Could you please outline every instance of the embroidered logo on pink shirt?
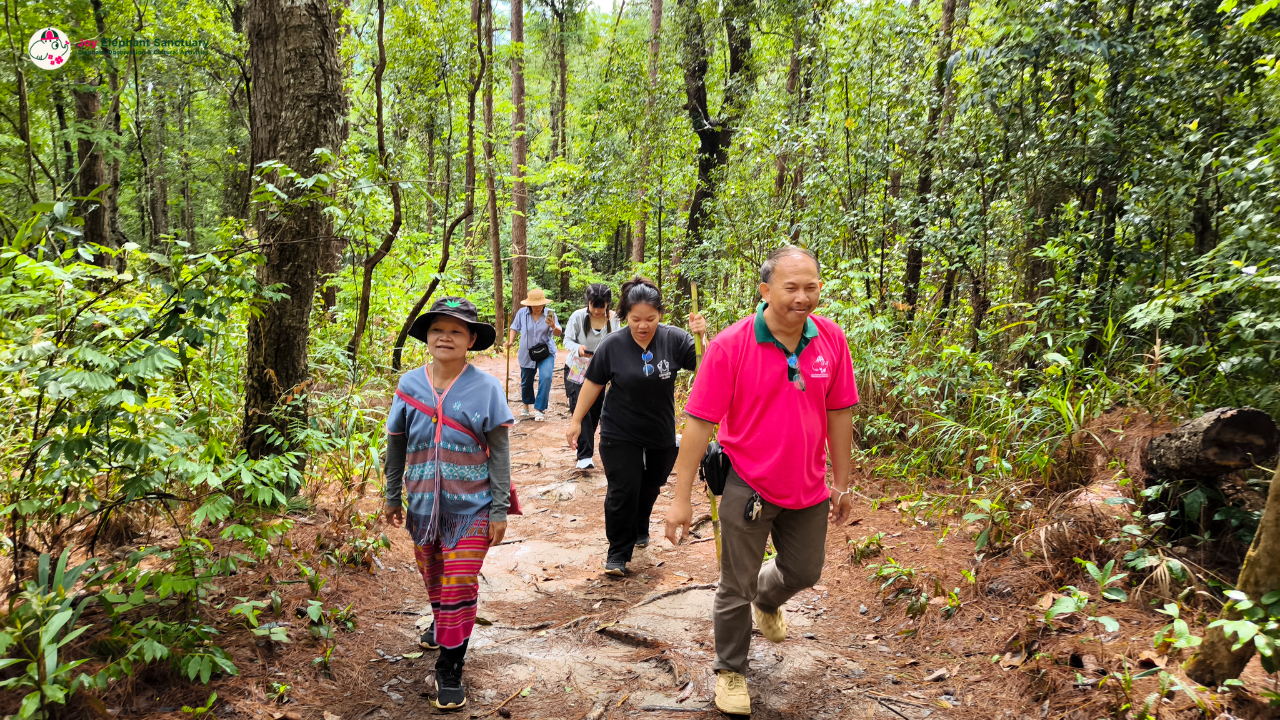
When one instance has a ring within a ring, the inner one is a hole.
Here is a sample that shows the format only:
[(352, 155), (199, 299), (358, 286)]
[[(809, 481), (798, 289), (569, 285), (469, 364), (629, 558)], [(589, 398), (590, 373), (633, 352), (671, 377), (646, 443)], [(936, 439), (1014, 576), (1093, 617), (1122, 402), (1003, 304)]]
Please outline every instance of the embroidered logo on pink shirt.
[(811, 365), (811, 377), (818, 378), (825, 378), (829, 377), (829, 368), (828, 361), (819, 353), (813, 361)]

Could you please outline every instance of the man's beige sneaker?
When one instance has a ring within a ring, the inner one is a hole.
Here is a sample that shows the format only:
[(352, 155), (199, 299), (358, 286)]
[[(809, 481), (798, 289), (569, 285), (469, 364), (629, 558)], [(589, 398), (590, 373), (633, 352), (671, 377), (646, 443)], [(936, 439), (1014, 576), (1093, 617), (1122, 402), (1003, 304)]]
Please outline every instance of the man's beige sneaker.
[(755, 622), (762, 635), (768, 640), (774, 643), (782, 643), (786, 637), (787, 624), (781, 608), (770, 614), (766, 614), (753, 604), (752, 606)]
[(727, 714), (740, 715), (750, 715), (751, 711), (750, 697), (745, 676), (738, 673), (729, 671), (719, 671), (717, 679), (715, 694), (715, 703), (718, 709)]

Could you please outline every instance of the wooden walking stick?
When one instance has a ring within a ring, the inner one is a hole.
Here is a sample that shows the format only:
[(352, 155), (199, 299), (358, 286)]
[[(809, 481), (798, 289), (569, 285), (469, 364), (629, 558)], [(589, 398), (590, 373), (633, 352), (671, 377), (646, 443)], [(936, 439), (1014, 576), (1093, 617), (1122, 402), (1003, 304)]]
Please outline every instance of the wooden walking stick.
[(510, 352), (509, 341), (503, 344), (506, 357), (506, 376), (504, 386), (504, 398), (508, 401), (510, 400), (509, 393), (510, 369)]
[[(718, 565), (720, 561), (722, 553), (717, 501), (709, 486), (704, 484), (710, 506), (711, 524), (712, 522)], [(695, 333), (695, 340), (696, 364), (700, 367), (703, 354), (702, 336)], [(696, 282), (691, 282), (692, 304), (693, 314), (698, 314), (698, 291)]]

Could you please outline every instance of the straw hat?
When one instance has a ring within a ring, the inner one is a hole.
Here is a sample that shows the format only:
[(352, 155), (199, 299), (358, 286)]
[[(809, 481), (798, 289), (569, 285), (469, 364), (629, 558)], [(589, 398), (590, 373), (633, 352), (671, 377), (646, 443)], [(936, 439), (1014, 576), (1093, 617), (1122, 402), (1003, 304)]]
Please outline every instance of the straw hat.
[(545, 306), (551, 301), (545, 296), (545, 292), (541, 289), (536, 288), (529, 291), (527, 298), (519, 303), (524, 306)]

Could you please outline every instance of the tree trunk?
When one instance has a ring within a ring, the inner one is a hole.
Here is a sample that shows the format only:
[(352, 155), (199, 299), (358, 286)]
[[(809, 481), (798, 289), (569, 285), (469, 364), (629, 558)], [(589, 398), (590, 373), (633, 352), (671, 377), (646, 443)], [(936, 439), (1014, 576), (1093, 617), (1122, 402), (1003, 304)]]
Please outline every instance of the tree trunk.
[(1153, 476), (1162, 479), (1213, 478), (1235, 471), (1253, 467), (1274, 457), (1280, 446), (1280, 431), (1268, 413), (1252, 408), (1218, 408), (1181, 424), (1171, 432), (1153, 438), (1144, 451), (1144, 465)]
[[(250, 0), (245, 17), (252, 82), (250, 102), (252, 152), (255, 164), (276, 159), (305, 177), (320, 170), (312, 164), (312, 154), (318, 147), (338, 151), (344, 138), (347, 105), (337, 47), (335, 20), (328, 2), (321, 0)], [(308, 415), (305, 396), (298, 397), (308, 377), (309, 322), (322, 256), (332, 236), (331, 222), (316, 203), (278, 214), (262, 212), (256, 217), (263, 261), (258, 280), (265, 286), (279, 284), (287, 298), (264, 303), (248, 324), (243, 442), (251, 458), (282, 451), (262, 430), (269, 427), (287, 438), (294, 423), (306, 423)], [(281, 189), (296, 195), (298, 190), (286, 186)]]
[(558, 18), (557, 47), (558, 45), (559, 97), (558, 105), (560, 111), (558, 132), (559, 132), (558, 140), (560, 148), (560, 157), (568, 159), (570, 149), (567, 138), (567, 88), (568, 82), (567, 59), (567, 47), (565, 29), (565, 15), (567, 11), (568, 2), (565, 2), (566, 9)]
[(76, 162), (75, 151), (72, 149), (68, 134), (68, 128), (65, 105), (65, 96), (60, 85), (54, 85), (55, 108), (58, 125), (58, 133), (62, 139), (62, 154), (64, 158), (63, 179), (63, 185), (70, 187), (75, 181), (74, 177)]
[(1123, 205), (1118, 198), (1118, 181), (1113, 175), (1104, 181), (1101, 194), (1103, 209), (1102, 229), (1097, 274), (1095, 294), (1090, 304), (1089, 320), (1090, 324), (1090, 333), (1083, 347), (1083, 361), (1087, 366), (1103, 350), (1100, 326), (1109, 312), (1109, 300), (1113, 277), (1112, 263), (1115, 258), (1117, 223)]
[[(1108, 81), (1105, 99), (1106, 115), (1112, 124), (1113, 131), (1107, 134), (1108, 140), (1102, 153), (1103, 165), (1098, 173), (1103, 217), (1095, 295), (1092, 300), (1089, 315), (1088, 338), (1084, 344), (1082, 361), (1088, 366), (1103, 349), (1100, 327), (1109, 314), (1111, 293), (1114, 277), (1111, 265), (1115, 257), (1117, 224), (1124, 210), (1124, 202), (1119, 197), (1119, 186), (1122, 178), (1128, 175), (1125, 148), (1117, 143), (1117, 139), (1123, 137), (1126, 129), (1128, 74), (1128, 56), (1124, 52), (1110, 55)], [(1132, 34), (1137, 0), (1127, 0), (1124, 10), (1125, 14), (1115, 37), (1118, 42), (1127, 42)]]
[[(650, 18), (649, 59), (649, 88), (647, 101), (646, 118), (647, 131), (639, 166), (642, 172), (648, 167), (655, 139), (647, 135), (653, 132), (654, 109), (657, 97), (657, 86), (659, 67), (661, 33), (663, 9), (663, 0), (652, 0)], [(633, 241), (630, 257), (633, 266), (637, 267), (644, 261), (647, 225), (647, 209), (645, 205), (647, 190), (647, 179), (641, 183), (638, 193), (637, 202), (638, 213), (634, 224)]]
[(494, 26), (492, 0), (484, 0), (484, 25), (485, 53), (488, 59), (486, 65), (484, 95), (484, 115), (485, 136), (483, 148), (485, 154), (488, 228), (494, 295), (494, 322), (498, 338), (505, 338), (505, 295), (503, 281), (503, 267), (497, 202), (495, 169), (494, 74), (493, 60), (494, 44)]
[[(1268, 593), (1280, 590), (1280, 468), (1278, 466), (1271, 482), (1264, 513), (1240, 572), (1236, 588), (1256, 603)], [(1199, 651), (1186, 664), (1185, 671), (1192, 680), (1211, 688), (1221, 686), (1225, 681), (1237, 678), (1249, 662), (1255, 651), (1254, 642), (1247, 642), (1237, 651), (1232, 650), (1237, 638), (1228, 639), (1220, 626), (1208, 630)], [(1242, 615), (1234, 608), (1235, 602), (1228, 602), (1220, 617), (1230, 620), (1238, 620)]]
[(184, 104), (178, 115), (181, 150), (181, 170), (183, 178), (183, 207), (181, 218), (183, 229), (183, 239), (188, 242), (194, 242), (195, 211), (194, 213), (190, 179), (191, 172), (190, 153), (188, 149), (186, 127), (187, 129), (187, 119), (191, 111), (191, 96), (188, 91), (184, 96)]
[(407, 316), (394, 344), (392, 368), (398, 371), (402, 363), (403, 348), (411, 328), (443, 278), (449, 260), (451, 236), (458, 226), (472, 217), (474, 213), (475, 180), (476, 176), (475, 149), (475, 126), (477, 99), (484, 79), (488, 59), (485, 52), (480, 19), (480, 0), (472, 0), (471, 16), (475, 29), (476, 50), (479, 57), (479, 67), (469, 89), (467, 124), (467, 143), (463, 186), (465, 195), (464, 207), (460, 215), (453, 219), (446, 228), (443, 239), (441, 257), (437, 270), (424, 293), (419, 298)]
[(378, 0), (378, 19), (377, 34), (378, 62), (374, 71), (374, 84), (376, 108), (376, 128), (381, 178), (390, 181), (388, 186), (393, 208), (393, 219), (378, 248), (364, 261), (362, 269), (362, 281), (354, 330), (346, 349), (349, 361), (355, 363), (368, 320), (373, 274), (378, 264), (388, 255), (397, 239), (402, 222), (401, 197), (399, 183), (391, 174), (387, 164), (389, 159), (385, 138), (383, 83), (387, 62), (387, 58), (384, 37), (385, 11), (384, 0)]
[(434, 200), (436, 193), (435, 171), (436, 167), (436, 127), (435, 118), (433, 113), (427, 128), (427, 144), (428, 156), (427, 171), (428, 183), (427, 187), (428, 201), (426, 211), (425, 236), (429, 238), (434, 234), (435, 211), (436, 205)]
[(957, 0), (943, 0), (931, 98), (925, 137), (919, 161), (919, 171), (916, 189), (916, 201), (918, 208), (912, 221), (905, 262), (904, 295), (908, 328), (913, 322), (916, 314), (923, 263), (923, 238), (927, 224), (923, 216), (927, 212), (933, 190), (933, 164), (936, 143), (940, 133), (942, 112), (945, 93), (945, 68), (951, 53), (952, 34)]
[(513, 114), (512, 119), (512, 171), (513, 177), (512, 196), (513, 206), (511, 222), (512, 262), (512, 308), (527, 298), (527, 221), (528, 197), (525, 179), (527, 155), (525, 88), (524, 33), (523, 0), (511, 0), (511, 31), (512, 59), (511, 63)]
[(973, 313), (971, 332), (971, 350), (976, 353), (979, 347), (981, 329), (990, 307), (990, 301), (988, 295), (988, 288), (987, 275), (985, 266), (981, 264), (970, 273), (972, 314)]
[[(104, 193), (104, 209), (111, 245), (117, 247), (122, 246), (127, 240), (120, 221), (119, 202), (121, 165), (120, 160), (120, 139), (122, 135), (122, 123), (120, 105), (120, 84), (118, 68), (110, 49), (102, 44), (101, 50), (106, 62), (108, 85), (111, 95), (111, 103), (108, 111), (115, 150), (112, 154), (112, 159), (107, 171), (106, 181), (110, 186)], [(99, 37), (106, 37), (105, 11), (101, 0), (91, 0), (95, 22)], [(123, 269), (123, 257), (117, 263), (118, 269)]]
[[(26, 174), (24, 186), (33, 204), (39, 201), (36, 185), (34, 166), (35, 156), (31, 138), (29, 102), (25, 71), (25, 54), (21, 55), (11, 54), (12, 70), (15, 76), (18, 107), (18, 118), (17, 127), (20, 139), (24, 145), (24, 159), (26, 167)], [(6, 29), (11, 41), (14, 35), (10, 20), (9, 7), (6, 2), (4, 13)], [(13, 19), (18, 19), (15, 11)]]
[(167, 94), (160, 92), (155, 103), (154, 130), (152, 134), (154, 167), (151, 179), (150, 193), (152, 226), (153, 230), (152, 244), (156, 246), (161, 236), (170, 234), (167, 187), (167, 165), (165, 159), (166, 150)]
[[(77, 190), (78, 196), (87, 196), (106, 182), (106, 167), (102, 150), (90, 139), (80, 133), (77, 142), (77, 157), (79, 168)], [(108, 248), (112, 246), (109, 233), (108, 208), (105, 203), (105, 191), (98, 195), (98, 202), (84, 201), (79, 202), (76, 213), (84, 219), (82, 243)], [(101, 79), (97, 85), (83, 83), (78, 86), (92, 88), (87, 90), (73, 89), (77, 125), (90, 126), (95, 124), (101, 111), (101, 103), (98, 91), (101, 87)], [(106, 268), (110, 263), (109, 257), (103, 253), (95, 256), (95, 263)]]
[[(683, 53), (686, 107), (693, 130), (699, 139), (697, 183), (688, 210), (686, 250), (675, 255), (693, 255), (703, 245), (703, 234), (710, 221), (710, 203), (716, 196), (719, 179), (718, 170), (728, 163), (728, 153), (738, 119), (742, 116), (753, 89), (755, 76), (751, 63), (752, 37), (750, 33), (753, 14), (752, 5), (745, 0), (730, 0), (724, 4), (723, 16), (728, 52), (728, 72), (725, 81), (720, 117), (712, 117), (709, 108), (706, 81), (710, 60), (710, 49), (706, 41), (704, 24), (698, 6), (698, 0), (679, 0), (683, 34)], [(691, 280), (682, 273), (679, 280), (682, 287)]]
[[(557, 75), (553, 85), (553, 93), (557, 94), (552, 107), (558, 110), (553, 116), (552, 130), (553, 134), (551, 159), (558, 157), (568, 160), (569, 150), (567, 139), (567, 86), (568, 82), (567, 63), (567, 50), (565, 26), (569, 3), (565, 2), (558, 11), (552, 2), (552, 10), (556, 19), (556, 33), (554, 45), (554, 52), (557, 65), (556, 69)], [(558, 294), (561, 301), (569, 300), (571, 278), (568, 270), (564, 268), (568, 245), (562, 237), (556, 247), (557, 264), (560, 268), (558, 280)]]
[(1211, 165), (1207, 162), (1202, 169), (1201, 176), (1197, 186), (1194, 204), (1192, 209), (1191, 228), (1194, 239), (1194, 250), (1197, 255), (1203, 255), (1218, 245), (1219, 239), (1217, 230), (1213, 221), (1214, 215), (1210, 202)]

